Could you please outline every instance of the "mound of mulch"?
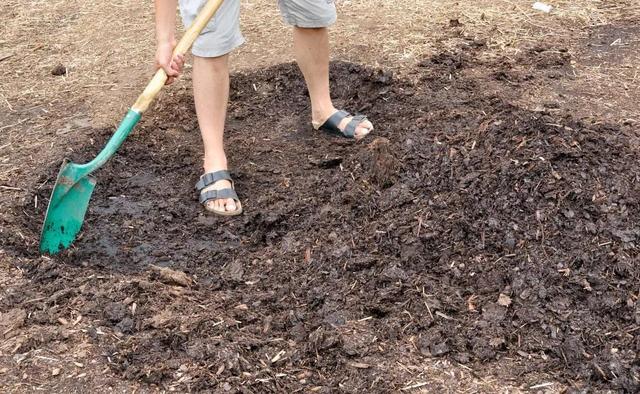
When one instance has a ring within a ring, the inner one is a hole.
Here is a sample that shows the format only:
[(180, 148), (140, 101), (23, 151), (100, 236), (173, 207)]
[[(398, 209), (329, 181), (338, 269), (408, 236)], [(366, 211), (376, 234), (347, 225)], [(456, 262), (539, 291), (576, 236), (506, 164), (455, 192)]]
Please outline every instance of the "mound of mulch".
[[(181, 378), (190, 390), (219, 388), (249, 392), (291, 392), (314, 388), (388, 392), (402, 383), (385, 374), (385, 365), (440, 357), (479, 369), (502, 363), (501, 378), (523, 382), (536, 373), (545, 373), (573, 387), (600, 387), (634, 392), (640, 389), (638, 364), (640, 316), (638, 301), (639, 147), (630, 127), (577, 120), (564, 111), (529, 111), (512, 105), (487, 85), (561, 76), (571, 56), (539, 47), (515, 61), (532, 64), (524, 76), (478, 59), (482, 44), (426, 59), (406, 77), (396, 78), (392, 72), (343, 63), (332, 64), (332, 87), (339, 106), (368, 114), (377, 127), (372, 137), (359, 144), (318, 134), (310, 129), (307, 91), (296, 66), (288, 64), (233, 77), (228, 136), (228, 152), (245, 215), (231, 220), (204, 214), (192, 189), (200, 173), (201, 146), (190, 93), (186, 88), (166, 94), (110, 164), (97, 174), (99, 181), (81, 238), (73, 249), (52, 260), (37, 259), (25, 268), (33, 281), (24, 292), (2, 300), (0, 309), (44, 310), (52, 301), (24, 302), (39, 295), (59, 294), (56, 311), (24, 323), (47, 325), (72, 307), (118, 337), (88, 333), (89, 340), (103, 348), (113, 370), (128, 378), (161, 384)], [(132, 281), (114, 283), (108, 274), (87, 279), (87, 271), (131, 273)], [(12, 253), (31, 257), (18, 236), (4, 235)], [(76, 160), (88, 159), (102, 146), (99, 142), (77, 152)], [(187, 274), (178, 284), (156, 267), (166, 267)], [(37, 218), (43, 215), (31, 202), (20, 209)], [(25, 218), (25, 232), (37, 237), (37, 225)], [(36, 194), (46, 201), (52, 182)], [(112, 131), (98, 132), (104, 141)]]

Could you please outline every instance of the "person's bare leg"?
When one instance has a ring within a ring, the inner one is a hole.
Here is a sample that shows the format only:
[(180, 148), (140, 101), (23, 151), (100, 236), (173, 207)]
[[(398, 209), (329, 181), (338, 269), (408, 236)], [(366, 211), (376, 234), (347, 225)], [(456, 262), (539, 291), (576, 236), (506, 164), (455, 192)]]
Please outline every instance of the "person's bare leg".
[[(297, 63), (303, 74), (309, 91), (312, 107), (312, 120), (315, 125), (322, 125), (336, 110), (331, 100), (329, 82), (329, 36), (327, 28), (307, 28), (293, 27), (294, 47)], [(366, 121), (356, 128), (355, 136), (359, 139), (367, 135), (374, 128), (370, 122)], [(352, 118), (348, 117), (341, 122), (340, 129), (344, 129)]]
[[(194, 56), (193, 71), (193, 86), (196, 111), (204, 145), (204, 169), (205, 173), (227, 169), (227, 161), (224, 149), (223, 138), (229, 92), (229, 76), (228, 55), (214, 58), (206, 58)], [(209, 208), (219, 211), (236, 211), (236, 205), (233, 199), (208, 201)], [(231, 187), (231, 182), (222, 179), (204, 190), (219, 190)]]

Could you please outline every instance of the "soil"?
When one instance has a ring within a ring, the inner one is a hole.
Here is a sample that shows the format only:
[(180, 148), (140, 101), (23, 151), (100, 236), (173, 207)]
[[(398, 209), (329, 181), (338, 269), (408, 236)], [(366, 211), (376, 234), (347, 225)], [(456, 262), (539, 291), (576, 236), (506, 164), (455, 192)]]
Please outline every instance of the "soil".
[[(40, 223), (58, 168), (50, 168), (32, 186), (27, 202), (10, 207), (20, 232), (0, 233), (7, 254), (21, 261), (28, 283), (0, 300), (0, 330), (7, 339), (20, 325), (34, 334), (15, 344), (18, 356), (69, 337), (76, 318), (93, 322), (81, 334), (88, 345), (99, 348), (102, 361), (119, 376), (169, 389), (245, 392), (389, 392), (404, 387), (405, 377), (384, 373), (393, 365), (439, 358), (480, 370), (506, 364), (499, 374), (507, 381), (531, 382), (541, 370), (576, 392), (607, 389), (629, 392), (640, 391), (639, 342), (640, 317), (638, 256), (640, 201), (637, 125), (630, 121), (614, 124), (575, 118), (563, 103), (546, 102), (533, 112), (510, 102), (527, 84), (570, 78), (571, 54), (563, 47), (534, 46), (517, 58), (486, 59), (484, 43), (471, 40), (464, 46), (427, 58), (400, 79), (390, 71), (339, 62), (332, 65), (332, 90), (339, 106), (367, 114), (377, 127), (374, 136), (358, 144), (311, 131), (306, 86), (293, 63), (233, 75), (227, 141), (231, 167), (246, 214), (239, 218), (221, 218), (204, 213), (192, 188), (200, 174), (201, 146), (190, 92), (185, 88), (166, 93), (112, 160), (96, 174), (98, 182), (83, 231), (72, 249), (52, 258), (35, 254)], [(113, 130), (95, 130), (96, 140), (74, 152), (71, 159), (80, 162), (94, 157)], [(114, 280), (114, 275), (132, 275), (129, 281)]]

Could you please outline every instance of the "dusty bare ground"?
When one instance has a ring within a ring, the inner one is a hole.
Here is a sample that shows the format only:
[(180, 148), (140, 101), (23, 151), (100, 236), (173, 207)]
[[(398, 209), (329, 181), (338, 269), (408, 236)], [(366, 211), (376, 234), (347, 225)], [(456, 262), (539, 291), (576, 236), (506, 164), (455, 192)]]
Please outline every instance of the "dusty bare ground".
[[(23, 206), (36, 178), (41, 180), (44, 172), (94, 137), (94, 129), (114, 126), (146, 82), (153, 50), (151, 5), (129, 0), (106, 2), (74, 1), (56, 2), (8, 0), (0, 5), (3, 22), (0, 32), (0, 154), (1, 232), (21, 232), (14, 216), (5, 213), (5, 207)], [(482, 54), (486, 60), (515, 59), (533, 53), (528, 50), (555, 42), (571, 56), (570, 78), (550, 78), (511, 91), (502, 83), (487, 83), (486, 90), (498, 92), (521, 109), (556, 111), (559, 107), (572, 108), (576, 116), (604, 123), (636, 125), (640, 119), (637, 103), (640, 96), (638, 6), (635, 1), (554, 1), (557, 11), (548, 16), (530, 10), (530, 1), (481, 1), (452, 3), (443, 1), (342, 1), (340, 22), (333, 31), (335, 59), (393, 69), (399, 75), (407, 74), (422, 60), (450, 50), (467, 41), (482, 42), (490, 49)], [(40, 389), (85, 392), (107, 387), (117, 390), (158, 391), (168, 389), (186, 390), (176, 375), (175, 381), (160, 387), (123, 379), (110, 368), (105, 356), (89, 340), (92, 319), (75, 313), (49, 331), (31, 327), (20, 327), (28, 317), (10, 315), (19, 311), (2, 311), (0, 334), (7, 339), (0, 347), (0, 388), (10, 392), (25, 392)], [(496, 365), (486, 370), (474, 369), (446, 359), (427, 359), (407, 365), (400, 363), (389, 366), (389, 374), (406, 378), (405, 388), (420, 390), (422, 382), (435, 382), (453, 392), (519, 392), (541, 383), (540, 390), (561, 391), (571, 386), (541, 372), (535, 382), (503, 379), (509, 374)], [(258, 69), (292, 60), (287, 28), (271, 21), (279, 17), (272, 0), (244, 1), (244, 31), (249, 43), (233, 57), (237, 70)], [(21, 270), (30, 258), (11, 255), (0, 249), (0, 298), (15, 294), (31, 280)], [(45, 336), (66, 337), (24, 354), (15, 352), (26, 341), (37, 342)], [(108, 274), (109, 281), (122, 284), (147, 277), (147, 273), (115, 273)], [(511, 76), (527, 74), (517, 66), (498, 71), (499, 81), (516, 84), (524, 81), (511, 81)], [(60, 64), (63, 75), (51, 75)], [(188, 72), (182, 85), (189, 86)], [(455, 26), (456, 35), (448, 30)], [(33, 217), (35, 223), (43, 218)]]

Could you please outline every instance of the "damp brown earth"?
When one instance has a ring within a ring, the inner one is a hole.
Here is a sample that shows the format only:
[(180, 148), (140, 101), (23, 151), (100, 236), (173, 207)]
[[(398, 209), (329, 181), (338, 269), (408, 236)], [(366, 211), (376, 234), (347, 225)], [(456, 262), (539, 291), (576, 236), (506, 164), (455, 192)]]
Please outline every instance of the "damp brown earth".
[[(541, 372), (572, 390), (639, 391), (640, 307), (638, 303), (639, 165), (637, 131), (632, 123), (610, 123), (578, 118), (551, 101), (532, 111), (518, 106), (498, 92), (543, 80), (568, 79), (571, 56), (564, 47), (533, 47), (517, 59), (484, 59), (485, 43), (471, 40), (455, 49), (425, 59), (399, 78), (392, 71), (339, 62), (332, 64), (332, 84), (339, 106), (368, 115), (377, 126), (374, 136), (358, 143), (319, 134), (310, 128), (307, 92), (300, 74), (293, 63), (233, 76), (227, 145), (231, 168), (245, 212), (240, 218), (225, 219), (206, 214), (197, 202), (194, 185), (200, 174), (200, 144), (191, 95), (186, 88), (166, 94), (112, 161), (96, 174), (98, 182), (82, 233), (73, 248), (56, 257), (42, 258), (23, 239), (37, 240), (39, 225), (58, 168), (47, 169), (24, 204), (11, 207), (22, 233), (2, 233), (8, 255), (26, 260), (22, 268), (30, 281), (0, 301), (0, 329), (17, 327), (37, 333), (15, 344), (18, 355), (67, 339), (75, 316), (92, 322), (82, 335), (113, 373), (125, 379), (184, 390), (213, 390), (245, 392), (388, 392), (402, 388), (407, 380), (385, 373), (391, 366), (416, 364), (425, 359), (439, 359), (479, 371), (493, 368), (504, 381), (533, 384)], [(96, 130), (96, 140), (75, 153), (75, 162), (92, 158), (113, 130)], [(114, 275), (133, 279), (114, 281)]]

